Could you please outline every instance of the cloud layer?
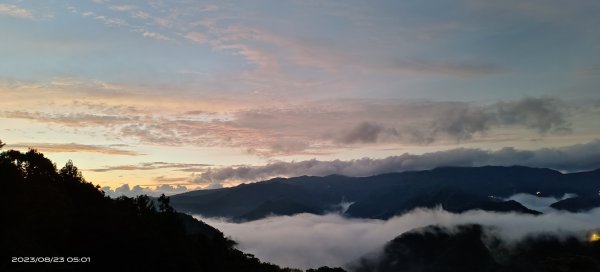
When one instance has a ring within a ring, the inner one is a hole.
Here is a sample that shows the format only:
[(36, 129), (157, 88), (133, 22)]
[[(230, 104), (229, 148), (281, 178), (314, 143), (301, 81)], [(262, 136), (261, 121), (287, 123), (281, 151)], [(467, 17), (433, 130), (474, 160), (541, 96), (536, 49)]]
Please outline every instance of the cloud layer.
[[(52, 112), (15, 110), (0, 111), (0, 117), (25, 120), (60, 126), (73, 131), (101, 131), (107, 136), (120, 140), (134, 141), (141, 144), (156, 145), (214, 147), (234, 147), (255, 155), (266, 157), (282, 155), (316, 155), (332, 153), (338, 150), (356, 147), (379, 145), (425, 145), (435, 143), (457, 144), (478, 140), (492, 141), (504, 137), (542, 137), (563, 135), (572, 131), (571, 113), (573, 106), (555, 98), (542, 97), (498, 102), (489, 104), (468, 102), (380, 100), (349, 100), (333, 101), (327, 100), (278, 105), (267, 107), (259, 106), (230, 111), (210, 111), (193, 108), (170, 109), (158, 116), (154, 108), (77, 101), (64, 105), (65, 110)], [(579, 111), (592, 112), (587, 106)]]
[[(550, 132), (569, 131), (570, 125), (567, 119), (567, 108), (561, 100), (546, 97), (542, 98), (525, 98), (520, 100), (483, 105), (463, 102), (449, 102), (425, 103), (414, 105), (397, 105), (396, 112), (392, 110), (386, 118), (382, 116), (376, 119), (361, 122), (341, 135), (337, 140), (344, 144), (361, 143), (390, 142), (408, 142), (429, 143), (437, 140), (444, 139), (459, 141), (464, 141), (485, 133), (495, 128), (504, 127), (518, 126), (537, 131), (542, 134)], [(388, 118), (408, 117), (425, 125), (415, 125), (409, 126), (405, 124), (393, 123)], [(381, 109), (370, 108), (369, 112), (383, 111)]]
[(4, 4), (0, 4), (0, 14), (4, 14), (15, 17), (27, 19), (32, 19), (33, 17), (32, 13), (30, 10), (16, 6), (17, 5)]
[(102, 187), (101, 190), (105, 192), (105, 194), (113, 198), (117, 197), (122, 196), (134, 197), (140, 195), (146, 195), (156, 197), (160, 196), (161, 194), (170, 195), (181, 193), (185, 192), (189, 190), (186, 186), (180, 185), (171, 185), (165, 184), (154, 187), (156, 188), (144, 187), (137, 185), (130, 187), (128, 183), (118, 187), (114, 189), (108, 186)]
[(149, 162), (145, 163), (140, 163), (136, 165), (125, 165), (109, 166), (102, 168), (91, 169), (87, 169), (87, 171), (97, 172), (118, 171), (146, 170), (165, 169), (174, 169), (178, 171), (187, 172), (200, 172), (204, 171), (207, 167), (211, 166), (210, 164), (188, 163), (178, 163), (156, 162)]
[(55, 143), (18, 143), (14, 144), (7, 145), (7, 148), (20, 149), (28, 149), (30, 148), (35, 149), (41, 152), (62, 153), (63, 152), (78, 152), (95, 153), (115, 155), (125, 155), (132, 156), (143, 155), (139, 153), (134, 151), (117, 148), (120, 146), (111, 146), (89, 145), (80, 144), (72, 143), (61, 144)]
[(259, 259), (280, 265), (301, 268), (316, 268), (322, 266), (343, 266), (368, 253), (380, 251), (384, 244), (402, 233), (413, 229), (430, 225), (439, 225), (451, 227), (456, 225), (474, 223), (493, 227), (494, 234), (510, 243), (529, 235), (545, 233), (560, 235), (571, 234), (586, 240), (586, 232), (598, 228), (600, 224), (600, 209), (595, 209), (587, 213), (552, 213), (536, 216), (519, 214), (472, 211), (460, 214), (454, 214), (438, 209), (418, 209), (403, 215), (386, 220), (349, 219), (337, 214), (320, 215), (304, 214), (274, 217), (243, 223), (232, 223), (218, 219), (196, 217), (222, 231), (239, 243), (238, 248), (248, 253), (256, 255)]
[(471, 148), (463, 148), (427, 153), (420, 155), (406, 153), (398, 156), (392, 156), (382, 159), (365, 158), (345, 161), (340, 160), (322, 161), (316, 159), (293, 162), (273, 162), (263, 166), (248, 166), (213, 168), (209, 168), (204, 172), (194, 178), (193, 182), (201, 183), (230, 181), (247, 182), (259, 181), (278, 176), (289, 177), (305, 175), (322, 176), (337, 174), (352, 176), (367, 176), (385, 173), (413, 170), (424, 170), (442, 166), (475, 166), (494, 165), (503, 166), (520, 165), (534, 167), (543, 167), (563, 171), (573, 171), (590, 170), (600, 168), (600, 139), (588, 143), (556, 148), (545, 148), (534, 150), (520, 150), (508, 147), (493, 151)]
[(507, 200), (514, 200), (520, 203), (524, 206), (530, 209), (538, 211), (544, 213), (557, 211), (550, 206), (550, 205), (561, 200), (578, 196), (574, 194), (565, 194), (562, 198), (548, 197), (544, 197), (523, 193), (519, 193), (521, 194), (516, 194), (508, 198)]

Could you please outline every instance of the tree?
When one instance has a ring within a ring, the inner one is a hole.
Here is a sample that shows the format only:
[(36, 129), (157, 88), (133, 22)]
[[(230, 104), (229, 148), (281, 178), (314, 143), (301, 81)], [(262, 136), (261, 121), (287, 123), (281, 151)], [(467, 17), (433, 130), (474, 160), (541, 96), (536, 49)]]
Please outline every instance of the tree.
[(73, 163), (70, 159), (65, 165), (64, 167), (60, 169), (59, 174), (63, 180), (64, 181), (80, 182), (84, 182), (85, 181), (81, 173), (78, 169)]
[(0, 139), (0, 149), (6, 144), (4, 143), (3, 143)]
[(138, 210), (141, 214), (146, 214), (155, 211), (155, 207), (153, 202), (151, 200), (147, 195), (140, 195), (136, 197), (135, 196), (134, 201)]
[[(104, 197), (100, 189), (82, 179), (80, 171), (69, 161), (62, 169), (57, 170), (54, 163), (35, 150), (24, 153), (14, 150), (0, 151), (0, 182), (3, 194), (0, 198), (0, 217), (3, 221), (0, 225), (0, 256), (72, 256), (76, 253), (91, 259), (85, 268), (90, 271), (106, 271), (114, 268), (116, 262), (123, 271), (289, 271), (248, 256), (233, 247), (234, 242), (224, 237), (221, 232), (187, 215), (179, 214), (170, 207), (169, 198), (163, 195), (158, 201), (160, 212), (154, 205), (154, 199), (144, 195), (133, 198), (122, 196), (115, 199)], [(40, 267), (24, 266), (19, 263), (0, 264), (2, 271), (37, 271)], [(81, 271), (82, 266), (72, 263), (56, 264), (56, 271)], [(138, 261), (141, 251), (145, 257), (143, 262)]]
[(173, 213), (174, 211), (174, 210), (170, 205), (170, 199), (163, 194), (160, 194), (162, 195), (158, 198), (159, 206), (159, 211), (167, 213)]

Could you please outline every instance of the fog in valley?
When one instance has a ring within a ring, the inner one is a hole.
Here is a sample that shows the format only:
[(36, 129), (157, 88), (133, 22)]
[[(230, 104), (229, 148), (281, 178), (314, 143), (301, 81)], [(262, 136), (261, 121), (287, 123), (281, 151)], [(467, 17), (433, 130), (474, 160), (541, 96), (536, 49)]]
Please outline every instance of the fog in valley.
[(509, 198), (518, 200), (527, 207), (541, 209), (546, 213), (538, 216), (526, 214), (489, 212), (479, 210), (456, 214), (445, 211), (440, 208), (430, 209), (416, 209), (408, 213), (385, 220), (348, 218), (340, 213), (332, 213), (323, 215), (301, 214), (290, 216), (274, 216), (259, 220), (242, 223), (235, 223), (223, 218), (206, 218), (199, 216), (195, 217), (222, 231), (226, 235), (238, 242), (237, 248), (254, 255), (264, 261), (279, 265), (305, 269), (323, 266), (339, 266), (348, 268), (347, 264), (366, 255), (376, 256), (386, 243), (406, 231), (430, 225), (437, 225), (449, 227), (472, 223), (488, 226), (490, 231), (509, 245), (529, 235), (547, 234), (563, 236), (574, 235), (582, 240), (587, 239), (588, 232), (600, 226), (600, 208), (583, 213), (571, 213), (554, 210), (548, 206), (559, 198), (542, 198), (530, 195), (519, 194)]

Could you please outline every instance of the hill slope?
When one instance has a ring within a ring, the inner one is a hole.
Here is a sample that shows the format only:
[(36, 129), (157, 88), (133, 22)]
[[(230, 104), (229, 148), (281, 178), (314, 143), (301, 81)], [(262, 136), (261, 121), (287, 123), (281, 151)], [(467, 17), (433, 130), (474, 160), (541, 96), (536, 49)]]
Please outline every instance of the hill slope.
[(453, 228), (448, 228), (432, 226), (414, 230), (403, 234), (390, 241), (385, 247), (381, 255), (376, 258), (363, 258), (352, 265), (355, 272), (378, 271), (382, 272), (391, 271), (449, 272), (460, 271), (522, 272), (572, 271), (582, 272), (600, 271), (600, 242), (583, 242), (571, 237), (536, 236), (527, 238), (514, 244), (505, 244), (482, 227), (478, 225), (464, 225)]
[(146, 196), (132, 198), (122, 197), (114, 199), (105, 196), (98, 188), (85, 181), (75, 166), (70, 162), (63, 168), (57, 171), (55, 165), (38, 152), (32, 150), (26, 153), (7, 151), (0, 154), (0, 174), (3, 196), (0, 200), (0, 217), (4, 220), (0, 227), (0, 252), (3, 261), (0, 265), (0, 271), (108, 271), (112, 270), (127, 271), (290, 271), (264, 262), (233, 248), (234, 242), (225, 238), (221, 232), (187, 215), (177, 213), (170, 207), (168, 198), (160, 197), (156, 203)]
[(596, 196), (589, 196), (585, 197), (575, 197), (562, 200), (552, 204), (551, 207), (560, 210), (565, 210), (571, 212), (578, 212), (587, 211), (596, 207), (600, 207), (600, 197)]

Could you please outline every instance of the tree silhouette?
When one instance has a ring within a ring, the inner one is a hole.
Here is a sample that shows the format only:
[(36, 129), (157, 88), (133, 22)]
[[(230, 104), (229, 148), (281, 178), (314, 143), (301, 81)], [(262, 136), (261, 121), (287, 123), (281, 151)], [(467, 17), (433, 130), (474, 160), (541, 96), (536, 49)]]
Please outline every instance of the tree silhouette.
[(164, 213), (173, 213), (174, 211), (174, 210), (170, 205), (170, 199), (163, 194), (160, 194), (162, 195), (158, 198), (159, 206), (159, 211), (160, 211)]
[(0, 149), (5, 146), (5, 143), (2, 142), (2, 140), (0, 140)]
[(59, 174), (61, 178), (65, 181), (76, 182), (85, 182), (85, 181), (81, 173), (78, 169), (73, 163), (70, 159), (65, 165), (64, 167), (59, 170)]
[(169, 204), (169, 198), (163, 195), (156, 200), (144, 195), (133, 198), (123, 196), (115, 199), (105, 196), (98, 186), (86, 181), (71, 160), (60, 170), (41, 153), (32, 149), (24, 153), (13, 150), (0, 152), (0, 180), (3, 195), (0, 199), (0, 218), (4, 219), (0, 227), (0, 258), (8, 260), (15, 256), (70, 256), (91, 257), (91, 263), (84, 264), (66, 263), (54, 263), (46, 267), (29, 263), (0, 263), (0, 271), (105, 271), (109, 270), (136, 271), (293, 271), (267, 263), (262, 263), (256, 258), (233, 248), (234, 242), (224, 237), (221, 232), (184, 214), (177, 213)]

